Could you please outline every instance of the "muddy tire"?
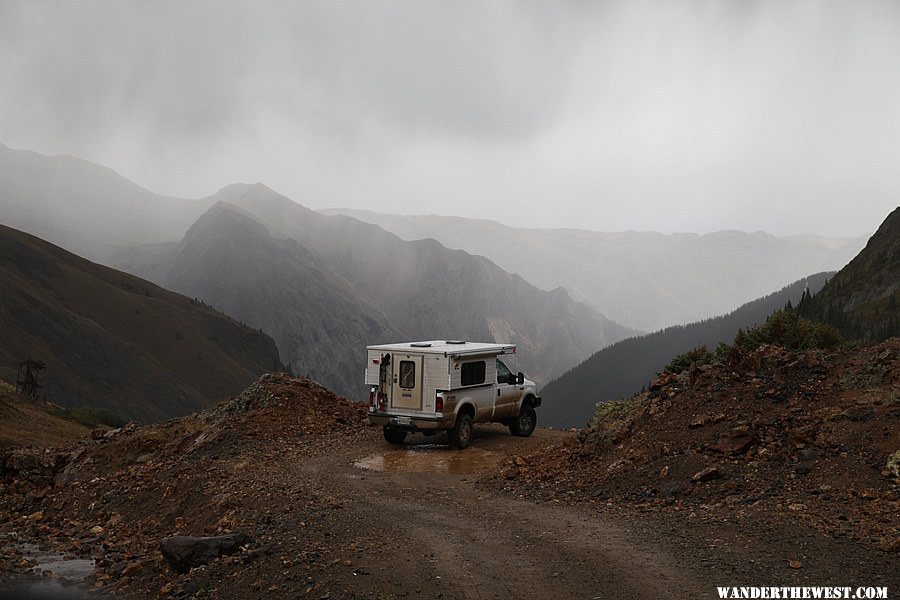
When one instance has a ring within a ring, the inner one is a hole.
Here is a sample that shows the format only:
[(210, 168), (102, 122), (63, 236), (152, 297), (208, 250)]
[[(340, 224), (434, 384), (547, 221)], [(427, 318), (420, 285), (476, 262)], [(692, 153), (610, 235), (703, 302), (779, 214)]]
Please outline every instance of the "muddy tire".
[(384, 426), (383, 431), (384, 439), (391, 444), (402, 444), (406, 438), (408, 432), (404, 430)]
[(521, 409), (519, 416), (513, 420), (509, 427), (512, 434), (516, 436), (527, 437), (531, 435), (536, 427), (537, 418), (534, 408), (529, 404), (524, 404)]
[(472, 416), (467, 413), (461, 413), (457, 418), (455, 425), (448, 433), (450, 447), (454, 449), (460, 450), (464, 449), (470, 445), (474, 434), (474, 429)]

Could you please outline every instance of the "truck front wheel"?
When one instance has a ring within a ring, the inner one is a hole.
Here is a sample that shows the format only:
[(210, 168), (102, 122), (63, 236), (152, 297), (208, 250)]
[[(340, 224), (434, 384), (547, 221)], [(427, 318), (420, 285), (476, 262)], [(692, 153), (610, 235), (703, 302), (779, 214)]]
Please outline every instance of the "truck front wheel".
[(524, 404), (520, 410), (520, 414), (512, 422), (509, 426), (511, 433), (516, 436), (527, 437), (532, 434), (536, 426), (536, 413), (533, 407), (529, 404)]
[(384, 438), (388, 443), (393, 444), (402, 444), (407, 436), (407, 431), (393, 428), (385, 426), (383, 429)]
[(455, 449), (462, 450), (469, 446), (472, 440), (474, 431), (472, 416), (468, 412), (464, 412), (458, 415), (455, 425), (448, 433), (450, 446)]

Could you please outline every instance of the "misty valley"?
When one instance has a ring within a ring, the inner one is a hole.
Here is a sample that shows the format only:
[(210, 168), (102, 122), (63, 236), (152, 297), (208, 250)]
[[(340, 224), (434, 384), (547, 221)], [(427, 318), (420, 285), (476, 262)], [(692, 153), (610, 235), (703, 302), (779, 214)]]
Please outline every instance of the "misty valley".
[(60, 2), (0, 0), (0, 555), (0, 599), (99, 599), (890, 598), (900, 592), (900, 89), (900, 12), (895, 2), (769, 2), (437, 3)]

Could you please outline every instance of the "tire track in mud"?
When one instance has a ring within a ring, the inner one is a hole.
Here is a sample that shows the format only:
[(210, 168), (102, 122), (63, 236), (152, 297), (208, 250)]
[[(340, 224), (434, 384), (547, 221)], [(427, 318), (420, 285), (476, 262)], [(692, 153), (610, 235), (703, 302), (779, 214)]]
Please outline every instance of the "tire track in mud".
[[(365, 448), (321, 459), (325, 464), (304, 466), (305, 473), (317, 472), (324, 484), (346, 499), (348, 525), (359, 540), (381, 541), (384, 549), (371, 559), (370, 580), (341, 581), (362, 597), (394, 597), (423, 594), (427, 597), (482, 599), (506, 597), (525, 598), (567, 597), (578, 598), (611, 598), (705, 597), (715, 592), (648, 540), (638, 538), (622, 523), (572, 507), (539, 505), (477, 487), (478, 473), (493, 468), (491, 462), (473, 452), (474, 473), (466, 473), (457, 466), (450, 470), (442, 461), (459, 461), (460, 453), (440, 448), (409, 445), (399, 450), (384, 446), (369, 448), (377, 453), (411, 452), (412, 458), (405, 463), (397, 457), (379, 464), (389, 470), (365, 470), (355, 466)], [(494, 454), (498, 460), (522, 450), (527, 441), (486, 430), (474, 447)]]

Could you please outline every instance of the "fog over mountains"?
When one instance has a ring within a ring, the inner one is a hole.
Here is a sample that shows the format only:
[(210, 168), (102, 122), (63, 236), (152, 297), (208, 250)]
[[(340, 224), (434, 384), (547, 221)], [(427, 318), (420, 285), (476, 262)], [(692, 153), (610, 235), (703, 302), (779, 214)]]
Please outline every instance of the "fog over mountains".
[[(406, 242), (380, 228), (348, 217), (323, 215), (305, 208), (261, 185), (230, 185), (216, 195), (217, 201), (189, 230), (181, 242), (159, 256), (145, 273), (171, 289), (203, 298), (237, 318), (272, 334), (283, 354), (297, 372), (313, 376), (342, 393), (358, 397), (363, 390), (359, 374), (359, 353), (365, 345), (381, 341), (429, 338), (511, 340), (521, 345), (522, 367), (543, 383), (599, 346), (605, 346), (633, 333), (584, 305), (573, 301), (561, 290), (547, 293), (504, 271), (486, 259), (460, 251), (449, 250), (434, 241)], [(122, 264), (124, 269), (138, 272), (145, 266)]]
[(332, 214), (311, 210), (261, 184), (233, 184), (204, 199), (182, 199), (157, 195), (100, 166), (71, 157), (50, 157), (0, 146), (0, 222), (46, 239), (89, 259), (120, 269), (207, 303), (275, 339), (284, 362), (344, 394), (358, 397), (362, 392), (358, 355), (365, 344), (410, 339), (453, 338), (515, 342), (521, 347), (519, 367), (542, 385), (604, 347), (643, 331), (720, 314), (811, 273), (843, 265), (862, 242), (809, 236), (781, 238), (762, 233), (723, 232), (705, 235), (665, 235), (649, 232), (604, 233), (573, 230), (515, 229), (495, 222), (446, 217), (402, 217), (372, 213)]
[(380, 226), (406, 240), (432, 238), (451, 248), (460, 248), (487, 257), (506, 270), (517, 273), (544, 290), (563, 287), (575, 298), (596, 308), (611, 319), (642, 331), (652, 331), (672, 325), (684, 324), (727, 313), (741, 305), (779, 289), (811, 273), (840, 270), (865, 244), (866, 238), (838, 239), (815, 236), (778, 237), (762, 232), (725, 231), (701, 235), (688, 233), (667, 235), (653, 232), (601, 232), (565, 229), (534, 229), (516, 228), (492, 221), (430, 215), (407, 216), (348, 209), (331, 209), (327, 214), (347, 214)]
[(571, 298), (563, 289), (544, 291), (482, 257), (447, 248), (432, 240), (407, 242), (377, 226), (344, 215), (330, 216), (310, 210), (262, 185), (234, 184), (205, 199), (183, 201), (154, 195), (106, 169), (76, 159), (48, 157), (4, 148), (0, 156), (0, 189), (27, 189), (28, 193), (3, 194), (0, 221), (39, 235), (93, 260), (119, 268), (208, 303), (251, 326), (260, 328), (276, 340), (283, 360), (297, 372), (314, 376), (340, 393), (360, 397), (363, 391), (359, 357), (365, 344), (411, 339), (450, 338), (511, 341), (520, 345), (522, 360), (518, 367), (543, 384), (600, 348), (636, 333)]
[(72, 156), (47, 156), (26, 150), (12, 149), (0, 143), (0, 222), (50, 241), (89, 259), (104, 262), (122, 246), (179, 239), (187, 229), (209, 206), (209, 201), (177, 198), (155, 194), (137, 185), (108, 168)]

